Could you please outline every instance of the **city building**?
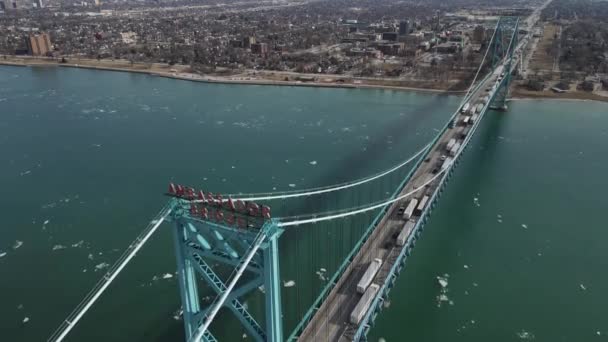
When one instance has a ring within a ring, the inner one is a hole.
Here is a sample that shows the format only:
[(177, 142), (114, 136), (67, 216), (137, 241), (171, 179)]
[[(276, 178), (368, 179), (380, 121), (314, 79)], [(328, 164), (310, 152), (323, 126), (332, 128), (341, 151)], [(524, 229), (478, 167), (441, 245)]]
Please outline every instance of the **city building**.
[(253, 43), (255, 44), (251, 44), (251, 51), (252, 53), (264, 55), (268, 53), (268, 47), (267, 43)]
[(242, 48), (243, 46), (243, 40), (238, 40), (234, 39), (229, 42), (230, 46), (231, 46), (235, 48)]
[(408, 46), (402, 50), (400, 54), (405, 57), (415, 58), (420, 56), (422, 51), (414, 46)]
[(254, 43), (255, 45), (256, 41), (256, 37), (250, 36), (243, 38), (242, 48), (251, 48)]
[(377, 45), (377, 49), (383, 53), (385, 55), (391, 55), (395, 56), (400, 55), (406, 45), (403, 43), (382, 43)]
[(29, 54), (33, 56), (44, 56), (48, 53), (52, 51), (51, 43), (49, 35), (46, 33), (41, 33), (39, 34), (30, 34), (26, 39), (26, 43), (27, 49)]
[(410, 21), (401, 21), (399, 24), (399, 35), (406, 35), (410, 33), (409, 22)]
[(485, 39), (486, 30), (483, 26), (479, 25), (475, 27), (473, 33), (473, 41), (477, 43), (480, 43), (484, 41)]
[(464, 36), (460, 35), (452, 35), (448, 37), (447, 41), (451, 43), (457, 43), (462, 49), (464, 46), (465, 40)]
[(138, 37), (136, 33), (134, 32), (122, 32), (120, 33), (122, 41), (124, 44), (131, 45), (136, 43)]
[(444, 43), (437, 45), (436, 50), (438, 53), (447, 54), (451, 54), (460, 51), (460, 44), (455, 42), (446, 42), (448, 43)]
[(382, 40), (395, 41), (399, 40), (398, 39), (398, 33), (396, 32), (386, 32), (382, 33)]

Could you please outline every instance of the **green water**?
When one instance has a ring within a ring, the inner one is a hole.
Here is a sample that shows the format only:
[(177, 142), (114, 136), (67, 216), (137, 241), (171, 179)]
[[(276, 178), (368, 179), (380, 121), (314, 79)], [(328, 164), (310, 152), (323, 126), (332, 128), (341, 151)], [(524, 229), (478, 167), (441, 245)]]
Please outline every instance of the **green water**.
[[(417, 151), (443, 124), (460, 99), (448, 96), (377, 90), (353, 90), (201, 84), (133, 74), (69, 69), (0, 67), (0, 179), (3, 220), (0, 226), (0, 264), (0, 329), (3, 341), (44, 341), (103, 273), (94, 266), (113, 262), (166, 201), (162, 194), (168, 181), (177, 181), (216, 192), (245, 192), (300, 189), (350, 180), (388, 168)], [(537, 101), (512, 103), (509, 113), (490, 113), (482, 125), (390, 298), (392, 304), (380, 317), (370, 337), (396, 341), (491, 340), (510, 341), (534, 335), (537, 340), (600, 340), (608, 337), (608, 326), (603, 310), (607, 285), (604, 223), (600, 221), (606, 170), (607, 106), (603, 104)], [(74, 330), (73, 341), (170, 341), (183, 339), (182, 323), (172, 317), (180, 302), (175, 280), (154, 278), (176, 271), (169, 225), (164, 226)], [(314, 272), (322, 267), (335, 271), (340, 258), (373, 215), (335, 224), (291, 231), (282, 239), (282, 278), (296, 281), (296, 286), (283, 289), (286, 330), (291, 330), (324, 283)], [(383, 197), (391, 184), (380, 184), (366, 192), (323, 201), (276, 205), (278, 214), (295, 214), (363, 203)], [(229, 315), (221, 315), (211, 331), (225, 340), (239, 340), (244, 332)], [(435, 276), (449, 273), (448, 301), (437, 307), (438, 286)], [(253, 313), (259, 315), (259, 292), (246, 299)], [(17, 239), (24, 245), (13, 249)]]

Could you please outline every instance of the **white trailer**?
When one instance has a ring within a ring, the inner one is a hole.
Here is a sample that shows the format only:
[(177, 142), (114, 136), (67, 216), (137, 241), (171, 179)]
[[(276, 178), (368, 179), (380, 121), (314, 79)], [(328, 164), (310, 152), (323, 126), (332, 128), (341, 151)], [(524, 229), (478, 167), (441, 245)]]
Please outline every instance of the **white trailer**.
[(357, 285), (357, 292), (363, 295), (370, 284), (371, 284), (378, 271), (379, 271), (382, 264), (382, 259), (376, 257), (369, 265), (367, 269), (359, 281)]
[(476, 114), (477, 113), (481, 113), (482, 109), (483, 111), (484, 103), (479, 103), (477, 106)]
[(416, 199), (412, 199), (406, 209), (403, 214), (403, 219), (408, 220), (410, 219), (414, 212), (418, 203), (418, 200)]
[(359, 324), (368, 310), (379, 289), (379, 285), (375, 284), (371, 284), (365, 292), (353, 310), (350, 316), (350, 323), (357, 325)]
[(396, 245), (401, 247), (404, 246), (407, 239), (415, 226), (415, 222), (408, 220), (403, 227), (397, 238), (396, 243)]
[(451, 163), (453, 159), (448, 157), (443, 163), (441, 169), (444, 170), (448, 168)]
[(427, 195), (423, 196), (418, 205), (416, 212), (417, 215), (421, 215), (429, 199), (429, 196), (425, 196)]
[(468, 102), (464, 104), (461, 110), (462, 113), (466, 113), (469, 109), (470, 105)]
[(461, 144), (460, 142), (457, 142), (450, 150), (449, 152), (452, 157), (456, 156), (457, 153), (460, 148)]
[(452, 138), (452, 140), (451, 138), (447, 144), (446, 149), (448, 151), (453, 147), (456, 142), (456, 139)]
[(471, 117), (470, 122), (471, 124), (475, 123), (475, 122), (478, 118), (478, 116), (479, 115), (475, 114)]

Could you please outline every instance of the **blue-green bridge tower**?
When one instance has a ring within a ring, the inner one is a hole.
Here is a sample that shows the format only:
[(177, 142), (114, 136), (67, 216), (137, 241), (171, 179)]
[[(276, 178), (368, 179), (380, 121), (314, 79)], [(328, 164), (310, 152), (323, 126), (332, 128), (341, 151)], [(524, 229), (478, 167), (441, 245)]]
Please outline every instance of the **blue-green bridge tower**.
[[(220, 297), (228, 290), (226, 282), (220, 275), (243, 264), (243, 259), (254, 246), (259, 247), (248, 262), (241, 283), (232, 290), (222, 306), (231, 311), (256, 341), (283, 342), (278, 240), (283, 231), (270, 216), (269, 208), (252, 203), (225, 201), (220, 198), (201, 194), (196, 200), (172, 199), (174, 207), (170, 219), (173, 223), (173, 228), (180, 293), (182, 302), (186, 339), (191, 342), (198, 327), (204, 323), (208, 312), (213, 304), (202, 308), (197, 279), (200, 279)], [(263, 327), (249, 312), (240, 299), (258, 288), (265, 293), (265, 323)], [(203, 336), (205, 341), (217, 341), (207, 329)]]

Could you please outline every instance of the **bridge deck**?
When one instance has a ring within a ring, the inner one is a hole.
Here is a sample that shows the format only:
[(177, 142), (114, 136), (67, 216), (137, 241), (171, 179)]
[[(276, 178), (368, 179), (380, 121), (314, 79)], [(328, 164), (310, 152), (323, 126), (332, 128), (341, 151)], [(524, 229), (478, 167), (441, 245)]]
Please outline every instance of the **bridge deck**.
[[(432, 194), (440, 184), (440, 177), (412, 196), (392, 204), (390, 208), (360, 250), (314, 316), (299, 338), (300, 341), (351, 341), (358, 327), (349, 322), (350, 314), (361, 297), (356, 290), (356, 284), (362, 276), (370, 262), (375, 258), (381, 258), (383, 263), (373, 282), (379, 285), (384, 284), (389, 273), (403, 247), (396, 246), (394, 237), (400, 230), (406, 222), (397, 212), (399, 207), (406, 206), (412, 198), (421, 198), (425, 194)], [(434, 176), (432, 172), (435, 167), (440, 168), (442, 163), (441, 159), (442, 155), (449, 155), (445, 148), (448, 141), (453, 138), (460, 139), (465, 128), (462, 123), (463, 114), (458, 114), (455, 119), (456, 124), (454, 128), (446, 130), (439, 140), (433, 147), (424, 162), (420, 164), (410, 180), (403, 188), (400, 194), (404, 194), (418, 188)], [(486, 80), (470, 98), (471, 105), (478, 103), (481, 98), (487, 94), (486, 88), (495, 82), (499, 75), (493, 75)], [(418, 221), (419, 217), (413, 215), (412, 220)]]

